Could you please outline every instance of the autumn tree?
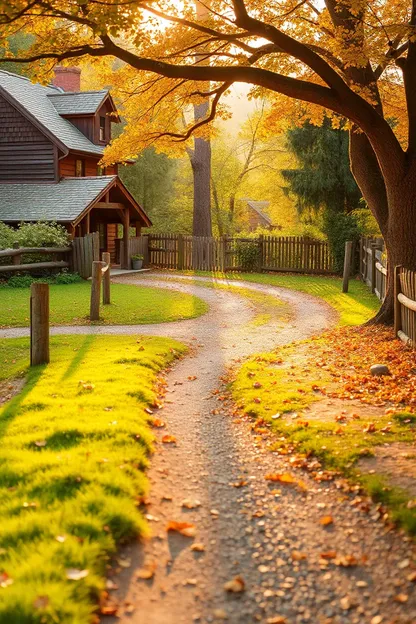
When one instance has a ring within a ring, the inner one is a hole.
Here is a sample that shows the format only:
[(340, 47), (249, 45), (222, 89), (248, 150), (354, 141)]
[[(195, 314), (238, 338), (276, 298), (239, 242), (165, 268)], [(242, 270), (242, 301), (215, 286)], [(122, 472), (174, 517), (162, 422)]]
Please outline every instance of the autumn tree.
[[(416, 71), (416, 0), (300, 0), (283, 0), (279, 3), (256, 0), (212, 0), (209, 4), (209, 14), (203, 23), (196, 20), (193, 2), (121, 0), (0, 0), (0, 29), (4, 38), (22, 29), (37, 35), (36, 45), (18, 59), (27, 63), (47, 59), (38, 70), (39, 78), (55, 63), (89, 56), (95, 59), (107, 57), (120, 60), (155, 103), (166, 102), (165, 116), (156, 115), (154, 106), (147, 106), (142, 113), (140, 131), (148, 123), (152, 134), (156, 119), (161, 123), (157, 135), (180, 141), (194, 132), (203, 134), (202, 125), (222, 113), (221, 98), (232, 83), (241, 82), (253, 85), (253, 95), (269, 94), (275, 115), (287, 114), (289, 107), (282, 96), (301, 103), (313, 116), (320, 107), (328, 114), (348, 120), (350, 131), (350, 154), (353, 174), (378, 222), (385, 241), (390, 266), (402, 264), (416, 271)], [(186, 130), (177, 129), (178, 112), (185, 101), (190, 105), (210, 96), (210, 108), (204, 120), (191, 123)], [(392, 289), (391, 282), (379, 319), (390, 320), (392, 315)], [(137, 153), (143, 137), (133, 141), (134, 130), (124, 140), (124, 152)]]

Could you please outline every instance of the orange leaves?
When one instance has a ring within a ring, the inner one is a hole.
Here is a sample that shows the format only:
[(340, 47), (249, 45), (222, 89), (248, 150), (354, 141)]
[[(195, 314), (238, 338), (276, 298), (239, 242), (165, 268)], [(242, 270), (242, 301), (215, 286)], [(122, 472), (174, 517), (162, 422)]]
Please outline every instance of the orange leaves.
[(185, 522), (169, 521), (166, 528), (167, 532), (171, 531), (179, 533), (183, 536), (193, 538), (196, 534), (196, 528), (194, 524)]
[(153, 578), (155, 574), (157, 567), (157, 566), (156, 562), (152, 561), (153, 562), (146, 563), (136, 574), (136, 578), (143, 580), (149, 580)]
[(158, 418), (156, 418), (152, 420), (151, 419), (150, 423), (152, 427), (159, 428), (164, 428), (166, 425), (166, 423), (160, 419)]
[(175, 436), (169, 434), (165, 434), (162, 438), (162, 443), (167, 444), (176, 444), (177, 442), (177, 440)]
[(376, 427), (374, 422), (371, 422), (367, 424), (367, 425), (363, 430), (364, 433), (373, 433), (376, 431)]
[(238, 575), (231, 580), (225, 583), (224, 586), (224, 590), (231, 593), (241, 593), (245, 591), (245, 583), (243, 579), (240, 575)]
[(323, 526), (327, 526), (332, 525), (334, 521), (332, 516), (331, 515), (327, 515), (320, 518), (319, 523)]
[(265, 480), (273, 482), (278, 482), (283, 484), (296, 486), (303, 490), (307, 490), (306, 484), (302, 481), (293, 476), (289, 473), (270, 473), (265, 475)]

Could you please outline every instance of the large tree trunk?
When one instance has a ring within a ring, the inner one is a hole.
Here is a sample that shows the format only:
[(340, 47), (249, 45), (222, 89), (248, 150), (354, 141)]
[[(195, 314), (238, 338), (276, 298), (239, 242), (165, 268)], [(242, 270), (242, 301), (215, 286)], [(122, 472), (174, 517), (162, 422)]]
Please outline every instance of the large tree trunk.
[[(200, 138), (195, 138), (194, 143), (194, 148), (191, 159), (191, 163), (193, 172), (193, 236), (212, 236), (211, 199), (211, 146), (210, 141)], [(195, 121), (204, 118), (208, 111), (209, 103), (208, 101), (194, 107), (194, 111)]]

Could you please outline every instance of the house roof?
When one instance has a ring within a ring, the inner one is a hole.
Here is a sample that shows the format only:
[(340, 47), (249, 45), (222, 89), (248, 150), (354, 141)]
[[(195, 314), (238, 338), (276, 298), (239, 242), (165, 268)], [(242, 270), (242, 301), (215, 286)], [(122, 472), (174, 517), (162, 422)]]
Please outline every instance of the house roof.
[(0, 221), (12, 222), (45, 220), (66, 223), (71, 223), (100, 195), (116, 180), (118, 176), (98, 176), (82, 178), (65, 178), (56, 184), (35, 184), (31, 183), (1, 184)]
[(269, 207), (270, 203), (269, 201), (260, 201), (248, 200), (247, 205), (260, 215), (269, 225), (272, 225), (272, 221), (270, 217), (263, 211), (265, 210)]
[(61, 95), (64, 93), (58, 88), (50, 85), (45, 86), (31, 82), (28, 78), (0, 70), (0, 89), (10, 96), (28, 116), (37, 122), (38, 126), (48, 135), (53, 135), (59, 143), (69, 150), (86, 153), (99, 155), (103, 154), (103, 147), (94, 144), (85, 136), (68, 120), (62, 117), (52, 102), (51, 96)]
[(109, 94), (108, 90), (102, 90), (100, 91), (64, 92), (62, 93), (51, 93), (47, 95), (48, 99), (50, 100), (57, 111), (61, 115), (86, 115), (95, 114)]
[(0, 198), (0, 221), (9, 222), (52, 221), (60, 223), (77, 223), (104, 195), (108, 191), (115, 186), (121, 191), (129, 204), (133, 206), (142, 219), (145, 226), (151, 226), (150, 220), (116, 175), (106, 176), (63, 178), (58, 184), (36, 184), (30, 183), (2, 184)]

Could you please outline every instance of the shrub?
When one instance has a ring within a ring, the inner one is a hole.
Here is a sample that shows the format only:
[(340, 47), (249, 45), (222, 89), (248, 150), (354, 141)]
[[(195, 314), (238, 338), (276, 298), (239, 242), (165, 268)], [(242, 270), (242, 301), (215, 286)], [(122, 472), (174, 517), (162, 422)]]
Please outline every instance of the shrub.
[(259, 263), (259, 247), (257, 242), (247, 242), (237, 241), (236, 245), (236, 249), (238, 261), (239, 264), (244, 271), (254, 271), (258, 269)]
[(357, 241), (361, 234), (359, 225), (356, 216), (352, 213), (346, 214), (327, 210), (324, 214), (323, 223), (323, 228), (328, 239), (329, 245), (335, 260), (335, 270), (341, 273), (343, 269), (345, 249), (345, 241)]
[(28, 288), (33, 283), (39, 282), (51, 284), (70, 284), (83, 281), (78, 273), (72, 273), (65, 271), (52, 276), (38, 277), (30, 275), (15, 275), (9, 278), (3, 285), (13, 288)]
[(70, 237), (64, 226), (54, 223), (48, 223), (39, 221), (39, 222), (31, 224), (25, 223), (20, 224), (15, 235), (15, 241), (18, 242), (21, 247), (64, 247), (68, 245)]

